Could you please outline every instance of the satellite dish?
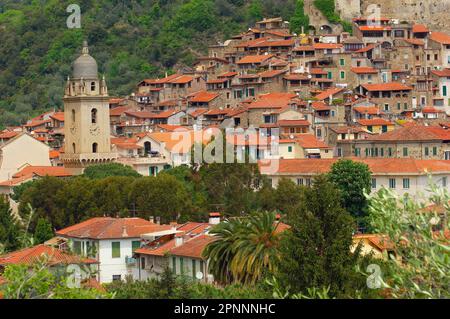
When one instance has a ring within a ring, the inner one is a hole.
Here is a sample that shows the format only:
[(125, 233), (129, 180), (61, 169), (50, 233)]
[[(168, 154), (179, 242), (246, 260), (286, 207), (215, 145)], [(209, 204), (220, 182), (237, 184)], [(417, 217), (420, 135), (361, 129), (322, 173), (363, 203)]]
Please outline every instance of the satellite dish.
[(204, 276), (203, 272), (200, 271), (196, 273), (196, 277), (199, 281), (200, 280), (204, 278)]

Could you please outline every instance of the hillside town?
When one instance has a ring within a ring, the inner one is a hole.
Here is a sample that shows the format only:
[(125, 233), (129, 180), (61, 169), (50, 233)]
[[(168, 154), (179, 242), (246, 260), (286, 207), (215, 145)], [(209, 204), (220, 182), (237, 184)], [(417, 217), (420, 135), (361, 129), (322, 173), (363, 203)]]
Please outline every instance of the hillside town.
[[(334, 34), (327, 28), (300, 34), (290, 33), (288, 24), (281, 17), (260, 20), (252, 27), (223, 42), (209, 46), (208, 55), (199, 57), (193, 67), (180, 69), (163, 77), (142, 79), (128, 96), (109, 96), (107, 78), (99, 74), (95, 53), (85, 40), (80, 55), (74, 62), (63, 93), (64, 110), (52, 110), (29, 120), (23, 126), (9, 127), (0, 132), (0, 194), (7, 198), (12, 211), (17, 214), (19, 203), (14, 200), (14, 190), (21, 185), (49, 176), (64, 180), (80, 175), (90, 166), (117, 163), (127, 166), (143, 176), (156, 176), (170, 169), (192, 165), (196, 144), (207, 145), (221, 139), (231, 146), (232, 153), (253, 161), (274, 190), (285, 178), (300, 186), (311, 187), (315, 178), (331, 171), (334, 164), (344, 159), (364, 164), (370, 169), (372, 194), (387, 188), (399, 196), (417, 197), (431, 195), (430, 182), (448, 191), (450, 179), (450, 34), (429, 30), (427, 25), (384, 18), (359, 17), (352, 20), (353, 32)], [(31, 263), (44, 254), (50, 255), (52, 268), (61, 264), (84, 265), (95, 272), (80, 270), (77, 276), (94, 287), (131, 278), (142, 281), (163, 275), (166, 264), (175, 275), (185, 275), (195, 280), (212, 284), (216, 282), (203, 251), (215, 239), (210, 230), (228, 218), (218, 207), (204, 222), (175, 220), (165, 224), (156, 215), (146, 219), (130, 216), (94, 217), (55, 231), (55, 236), (41, 244), (0, 255), (0, 286), (2, 271), (10, 264)], [(395, 247), (385, 234), (365, 232), (363, 228), (354, 232), (352, 250), (359, 245), (364, 253), (382, 259), (395, 254)], [(290, 227), (278, 213), (275, 223), (277, 233), (286, 232)], [(448, 229), (443, 229), (448, 241)]]

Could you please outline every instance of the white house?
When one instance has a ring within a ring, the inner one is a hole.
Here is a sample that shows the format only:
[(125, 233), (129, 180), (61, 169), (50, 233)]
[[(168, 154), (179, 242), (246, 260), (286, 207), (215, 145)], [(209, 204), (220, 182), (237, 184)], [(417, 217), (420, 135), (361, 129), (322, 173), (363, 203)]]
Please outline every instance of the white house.
[(141, 247), (141, 235), (154, 232), (170, 230), (172, 226), (166, 225), (161, 225), (139, 218), (117, 218), (104, 217), (90, 219), (86, 221), (69, 227), (56, 232), (57, 236), (67, 239), (69, 247), (77, 254), (95, 259), (99, 262), (98, 273), (98, 279), (100, 283), (109, 283), (116, 280), (122, 280), (129, 275), (138, 280), (138, 275), (136, 265), (136, 261), (133, 257), (133, 253)]
[(0, 182), (12, 179), (13, 175), (20, 171), (22, 169), (27, 166), (51, 166), (49, 155), (50, 147), (25, 133), (21, 133), (0, 146)]

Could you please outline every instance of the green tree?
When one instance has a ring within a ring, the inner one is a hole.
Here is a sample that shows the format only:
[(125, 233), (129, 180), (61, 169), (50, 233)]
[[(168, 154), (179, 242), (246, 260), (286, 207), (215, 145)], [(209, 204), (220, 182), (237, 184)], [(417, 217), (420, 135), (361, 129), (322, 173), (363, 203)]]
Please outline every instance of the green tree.
[(131, 177), (140, 177), (142, 176), (131, 167), (116, 163), (112, 163), (110, 164), (94, 165), (86, 168), (83, 175), (88, 178), (93, 179), (102, 179), (108, 177), (116, 176)]
[(387, 288), (391, 297), (403, 299), (407, 298), (448, 299), (450, 295), (450, 278), (449, 274), (450, 266), (450, 251), (448, 237), (450, 222), (448, 217), (450, 210), (450, 195), (448, 189), (431, 184), (429, 188), (430, 194), (425, 198), (399, 197), (393, 190), (383, 189), (369, 197), (369, 221), (375, 232), (386, 235), (389, 241), (395, 248), (395, 255), (385, 256), (388, 260), (388, 271), (382, 274), (383, 288)]
[(307, 33), (309, 26), (309, 17), (305, 14), (304, 9), (304, 1), (302, 0), (297, 0), (295, 12), (290, 21), (290, 24), (291, 32), (299, 34), (302, 32), (302, 27), (305, 33), (306, 31)]
[(335, 184), (341, 193), (342, 203), (343, 207), (356, 218), (359, 223), (363, 223), (367, 212), (367, 201), (364, 193), (370, 193), (371, 187), (371, 173), (368, 165), (350, 160), (340, 160), (332, 165), (331, 171), (329, 173), (329, 178), (331, 182)]
[(280, 256), (275, 276), (282, 286), (294, 294), (302, 293), (307, 294), (309, 288), (330, 288), (330, 296), (341, 297), (352, 296), (358, 288), (363, 289), (366, 280), (356, 272), (359, 256), (358, 251), (353, 255), (350, 250), (352, 243), (353, 220), (350, 214), (342, 208), (339, 192), (333, 184), (329, 182), (325, 176), (319, 176), (314, 182), (312, 187), (305, 189), (305, 197), (309, 200), (301, 202), (297, 210), (288, 216), (289, 224), (292, 228), (284, 234), (280, 247)]
[(214, 276), (216, 280), (225, 283), (237, 282), (247, 284), (255, 284), (267, 272), (274, 272), (276, 263), (279, 256), (279, 241), (281, 230), (277, 221), (275, 213), (253, 213), (252, 215), (248, 217), (230, 219), (215, 226), (210, 232), (216, 239), (207, 245), (202, 255), (209, 261), (209, 269)]
[(54, 235), (53, 231), (52, 226), (47, 220), (43, 218), (39, 218), (36, 227), (34, 234), (34, 238), (35, 244), (39, 244), (43, 243), (52, 238), (53, 238)]
[(0, 196), (0, 245), (3, 250), (8, 251), (12, 251), (16, 249), (20, 248), (18, 239), (20, 231), (20, 227), (17, 221), (13, 216), (8, 202), (4, 197)]

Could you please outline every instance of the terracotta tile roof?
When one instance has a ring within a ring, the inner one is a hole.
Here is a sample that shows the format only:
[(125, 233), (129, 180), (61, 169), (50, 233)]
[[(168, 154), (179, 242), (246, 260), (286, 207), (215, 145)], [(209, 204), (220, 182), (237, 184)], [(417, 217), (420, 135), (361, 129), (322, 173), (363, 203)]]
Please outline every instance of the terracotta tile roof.
[(434, 41), (445, 45), (450, 45), (450, 35), (447, 34), (442, 32), (431, 32), (429, 38)]
[(412, 28), (412, 32), (415, 33), (428, 33), (429, 31), (427, 27), (423, 24), (414, 24)]
[(64, 237), (84, 238), (95, 239), (109, 239), (132, 238), (139, 238), (142, 234), (172, 229), (170, 225), (160, 225), (152, 223), (149, 221), (139, 218), (121, 218), (99, 217), (97, 218), (93, 218), (78, 224), (63, 229), (56, 232), (56, 235)]
[(226, 78), (233, 77), (239, 74), (236, 72), (228, 72), (223, 74), (222, 74), (217, 77), (220, 78)]
[(376, 126), (391, 125), (395, 125), (394, 123), (384, 119), (380, 118), (373, 118), (371, 119), (361, 119), (357, 121), (357, 123), (363, 126)]
[[(425, 175), (431, 172), (438, 173), (450, 173), (450, 161), (440, 160), (417, 160), (413, 158), (375, 158), (367, 159), (351, 158), (352, 160), (364, 163), (368, 165), (372, 173), (376, 175), (389, 174), (404, 174)], [(338, 159), (280, 159), (277, 174), (286, 175), (302, 174), (311, 175), (328, 173), (334, 163), (338, 161)], [(265, 167), (269, 167), (266, 162), (259, 161), (259, 166), (263, 174), (265, 173)]]
[(331, 110), (331, 107), (323, 102), (324, 101), (315, 101), (311, 103), (312, 108), (316, 111), (327, 111)]
[(118, 147), (117, 148), (129, 150), (135, 149), (139, 149), (143, 148), (143, 147), (137, 144), (138, 140), (137, 138), (125, 138), (121, 137), (119, 138), (111, 138), (111, 144), (115, 145)]
[(160, 132), (150, 133), (149, 137), (160, 143), (165, 143), (165, 148), (171, 152), (174, 152), (178, 154), (185, 154), (190, 152), (193, 145), (198, 140), (205, 144), (209, 142), (211, 137), (206, 134), (199, 134), (203, 132), (200, 132), (197, 134), (191, 130), (192, 131), (176, 132)]
[(407, 126), (399, 128), (393, 131), (370, 137), (368, 140), (373, 141), (400, 141), (398, 142), (407, 141), (450, 141), (450, 130), (442, 128), (438, 126), (429, 126), (415, 125), (413, 126)]
[(281, 127), (286, 127), (303, 126), (310, 126), (311, 124), (308, 120), (302, 119), (300, 120), (280, 120), (276, 123)]
[(343, 44), (329, 43), (314, 43), (313, 46), (315, 50), (330, 49), (339, 49), (343, 47)]
[(293, 47), (295, 44), (295, 40), (291, 39), (287, 39), (289, 40), (267, 40), (249, 45), (249, 47), (255, 48), (260, 47)]
[(258, 64), (263, 62), (273, 57), (273, 55), (269, 54), (271, 55), (253, 55), (247, 56), (238, 61), (237, 64)]
[(31, 128), (36, 127), (47, 124), (51, 122), (51, 120), (37, 120), (35, 121), (33, 120), (23, 126)]
[(389, 238), (389, 237), (385, 235), (371, 234), (358, 234), (353, 236), (354, 241), (355, 240), (365, 239), (367, 240), (373, 245), (381, 251), (390, 250), (394, 248), (394, 246), (392, 242)]
[(226, 82), (229, 80), (226, 78), (220, 78), (218, 79), (212, 79), (207, 81), (206, 83), (209, 84), (221, 84)]
[(362, 114), (375, 115), (381, 115), (386, 114), (377, 107), (373, 106), (368, 107), (364, 106), (359, 106), (361, 107), (354, 107), (353, 110), (358, 113)]
[(445, 68), (447, 69), (439, 70), (435, 70), (431, 71), (432, 73), (433, 74), (439, 77), (450, 77), (450, 68)]
[(46, 176), (61, 177), (69, 177), (74, 175), (72, 173), (63, 167), (51, 166), (28, 166), (23, 169), (17, 173), (13, 175), (13, 178), (9, 180), (1, 182), (0, 186), (13, 186), (18, 185), (27, 181), (32, 180), (36, 176), (42, 177)]
[(252, 109), (277, 108), (283, 108), (288, 106), (291, 100), (297, 97), (297, 94), (285, 93), (270, 93), (268, 94), (260, 95), (257, 100), (251, 103), (248, 107), (248, 109)]
[(421, 39), (405, 39), (406, 42), (414, 45), (420, 46), (424, 46), (425, 44), (425, 42)]
[(311, 68), (309, 73), (315, 75), (327, 75), (327, 72), (324, 70), (320, 68)]
[(280, 31), (272, 30), (267, 30), (266, 29), (265, 34), (270, 34), (282, 37), (290, 37), (292, 36), (288, 33)]
[(15, 137), (20, 133), (9, 131), (4, 132), (0, 133), (0, 139), (10, 139)]
[(287, 81), (309, 81), (311, 80), (307, 75), (299, 74), (289, 74), (284, 77)]
[(378, 74), (378, 70), (374, 68), (370, 67), (354, 67), (350, 69), (352, 70), (351, 71), (357, 74)]
[(372, 84), (363, 84), (362, 87), (367, 90), (370, 91), (408, 91), (412, 90), (412, 88), (403, 84), (395, 82), (390, 82), (392, 83)]
[(360, 49), (354, 52), (357, 53), (363, 53), (373, 50), (378, 45), (374, 44), (369, 44), (371, 45), (367, 45), (367, 46)]
[(93, 264), (98, 263), (97, 261), (92, 259), (82, 258), (78, 256), (70, 254), (59, 249), (42, 244), (33, 247), (24, 249), (0, 256), (0, 265), (19, 264), (24, 264), (28, 265), (33, 263), (37, 261), (44, 256), (47, 256), (50, 265), (57, 265), (62, 264), (66, 265), (71, 264)]
[(220, 94), (216, 93), (209, 92), (205, 91), (201, 91), (193, 94), (189, 97), (189, 101), (193, 103), (208, 103), (219, 97)]
[(57, 150), (50, 150), (49, 153), (49, 158), (52, 159), (56, 159), (60, 157), (60, 152)]
[(270, 78), (278, 76), (283, 74), (287, 72), (287, 70), (270, 70), (272, 71), (267, 71), (259, 73), (259, 76), (262, 78)]
[(175, 249), (175, 243), (176, 245), (175, 239), (164, 240), (164, 237), (163, 239), (157, 240), (156, 240), (150, 244), (140, 248), (135, 251), (136, 254), (141, 254), (146, 255), (157, 256), (162, 257), (169, 253), (174, 247)]
[(176, 256), (188, 257), (198, 259), (202, 259), (202, 253), (205, 247), (215, 239), (211, 236), (205, 235), (201, 235), (189, 240), (181, 246), (171, 249), (170, 254)]
[(444, 110), (440, 110), (430, 106), (431, 107), (425, 107), (422, 109), (422, 113), (428, 114), (431, 113), (445, 113), (445, 111)]
[(182, 75), (174, 79), (167, 81), (168, 83), (177, 84), (185, 84), (190, 82), (194, 80), (194, 77), (186, 75)]
[(180, 125), (162, 124), (159, 124), (155, 127), (162, 129), (164, 131), (169, 132), (173, 132), (183, 130), (189, 130), (185, 127)]
[(196, 118), (202, 115), (207, 112), (208, 112), (208, 109), (204, 108), (197, 108), (191, 111), (189, 111), (189, 115), (195, 118)]
[(331, 88), (315, 96), (316, 99), (320, 101), (324, 100), (330, 97), (330, 96), (338, 94), (344, 91), (346, 89), (342, 88)]
[(359, 26), (359, 30), (362, 31), (388, 31), (393, 29), (389, 26), (372, 26), (368, 25), (370, 26)]
[(55, 112), (54, 114), (50, 115), (51, 118), (61, 122), (64, 122), (64, 112)]
[(110, 116), (119, 116), (123, 114), (127, 111), (131, 109), (131, 107), (127, 106), (121, 106), (117, 107), (110, 109)]
[(306, 46), (300, 46), (293, 49), (293, 51), (301, 51), (299, 52), (306, 51), (313, 51), (315, 50), (314, 46), (304, 45)]
[(295, 137), (295, 140), (302, 148), (307, 149), (328, 149), (331, 147), (325, 143), (324, 142), (317, 139), (318, 138), (311, 134), (300, 134)]
[(338, 126), (336, 127), (330, 127), (331, 130), (338, 134), (359, 133), (366, 132), (365, 130), (360, 127), (356, 126)]

